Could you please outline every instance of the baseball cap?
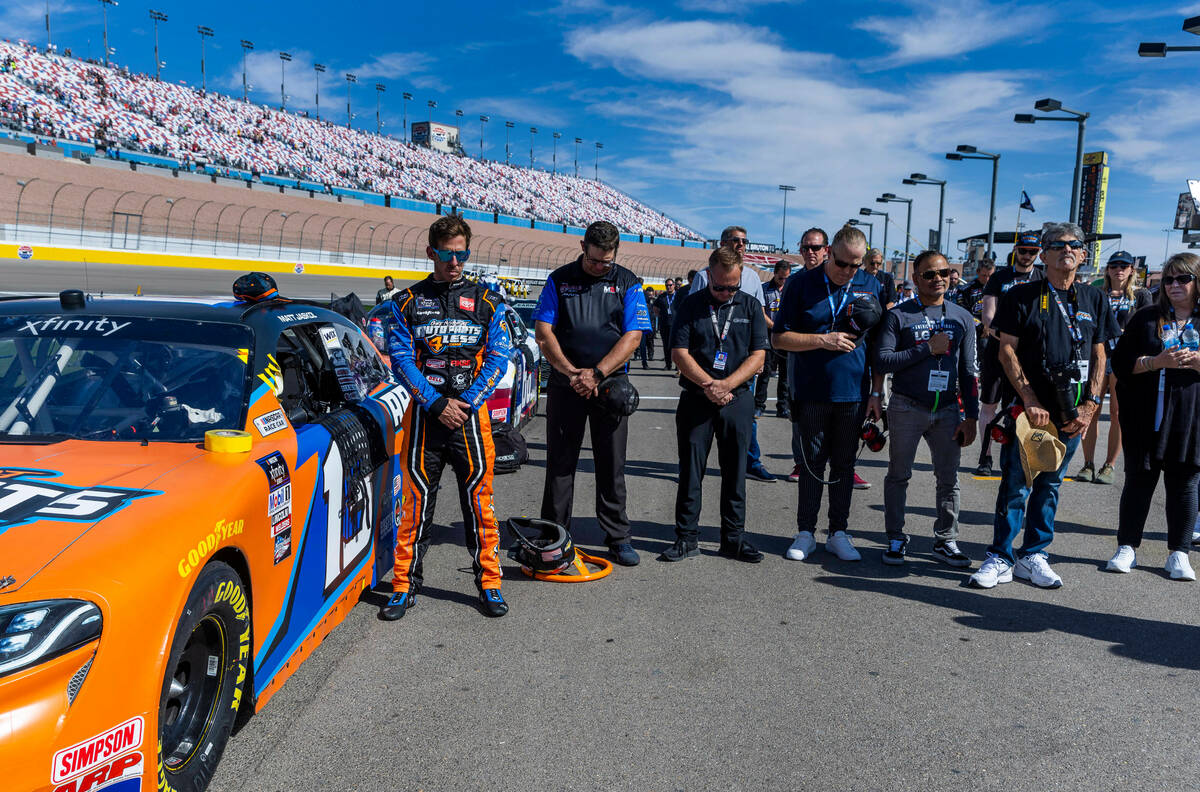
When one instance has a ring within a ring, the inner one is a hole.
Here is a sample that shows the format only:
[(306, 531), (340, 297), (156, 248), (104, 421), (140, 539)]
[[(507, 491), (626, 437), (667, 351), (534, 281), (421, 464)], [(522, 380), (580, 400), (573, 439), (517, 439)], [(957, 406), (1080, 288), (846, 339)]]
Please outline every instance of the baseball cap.
[(1015, 430), (1019, 448), (1019, 453), (1027, 485), (1031, 486), (1038, 473), (1056, 471), (1061, 467), (1066, 453), (1065, 445), (1060, 439), (1054, 426), (1035, 427), (1030, 424), (1026, 413), (1022, 412), (1017, 418)]
[(1017, 237), (1015, 247), (1020, 248), (1041, 248), (1040, 234), (1036, 232), (1021, 232)]
[(1134, 257), (1128, 251), (1118, 250), (1111, 255), (1108, 260), (1108, 263), (1121, 262), (1131, 264), (1131, 265), (1135, 263)]
[(882, 319), (883, 311), (878, 299), (874, 295), (865, 294), (856, 297), (838, 317), (835, 323), (835, 330), (848, 333), (860, 338)]

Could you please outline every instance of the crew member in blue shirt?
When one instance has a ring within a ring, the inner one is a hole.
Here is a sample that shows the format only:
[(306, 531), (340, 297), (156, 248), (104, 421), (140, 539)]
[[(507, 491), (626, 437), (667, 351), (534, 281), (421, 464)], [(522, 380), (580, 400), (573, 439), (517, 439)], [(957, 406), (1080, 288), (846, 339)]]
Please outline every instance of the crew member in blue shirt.
[(631, 567), (640, 561), (631, 543), (624, 475), (628, 433), (628, 416), (616, 416), (595, 399), (601, 381), (611, 376), (627, 377), (627, 364), (651, 324), (643, 291), (636, 275), (616, 262), (620, 238), (616, 225), (600, 220), (589, 225), (581, 242), (582, 253), (576, 260), (555, 270), (547, 279), (533, 316), (536, 338), (552, 369), (547, 389), (547, 470), (540, 517), (571, 528), (574, 482), (585, 426), (590, 424), (596, 480), (596, 515), (617, 562)]

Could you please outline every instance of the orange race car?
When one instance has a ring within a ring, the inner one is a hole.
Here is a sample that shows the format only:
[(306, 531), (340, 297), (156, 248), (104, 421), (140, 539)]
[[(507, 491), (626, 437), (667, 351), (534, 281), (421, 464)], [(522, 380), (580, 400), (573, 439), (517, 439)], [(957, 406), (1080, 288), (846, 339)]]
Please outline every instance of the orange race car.
[(361, 591), (391, 569), (401, 481), (395, 458), (403, 441), (401, 426), (410, 401), (357, 325), (319, 305), (271, 297), (252, 303), (94, 299), (70, 290), (59, 297), (0, 301), (0, 764), (3, 790), (72, 792), (205, 789), (237, 715), (259, 709), (356, 602)]

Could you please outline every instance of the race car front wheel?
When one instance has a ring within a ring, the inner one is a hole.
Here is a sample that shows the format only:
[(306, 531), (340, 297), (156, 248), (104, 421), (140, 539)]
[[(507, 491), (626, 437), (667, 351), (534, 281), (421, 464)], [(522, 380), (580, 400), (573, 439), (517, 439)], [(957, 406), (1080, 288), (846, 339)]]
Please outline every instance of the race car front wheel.
[(190, 594), (174, 634), (163, 683), (160, 704), (158, 774), (159, 788), (198, 792), (206, 788), (222, 754), (241, 703), (250, 661), (250, 608), (241, 579), (231, 567), (215, 560), (204, 568)]

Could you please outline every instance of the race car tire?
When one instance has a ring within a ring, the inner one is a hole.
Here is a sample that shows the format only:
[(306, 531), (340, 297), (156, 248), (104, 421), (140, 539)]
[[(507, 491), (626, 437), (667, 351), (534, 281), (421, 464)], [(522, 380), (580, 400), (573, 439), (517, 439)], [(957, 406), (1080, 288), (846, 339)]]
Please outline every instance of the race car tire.
[(159, 712), (158, 751), (158, 789), (198, 792), (206, 789), (222, 755), (243, 698), (249, 668), (251, 626), (249, 604), (242, 580), (230, 565), (214, 560), (202, 570), (189, 596), (174, 633), (163, 682)]

